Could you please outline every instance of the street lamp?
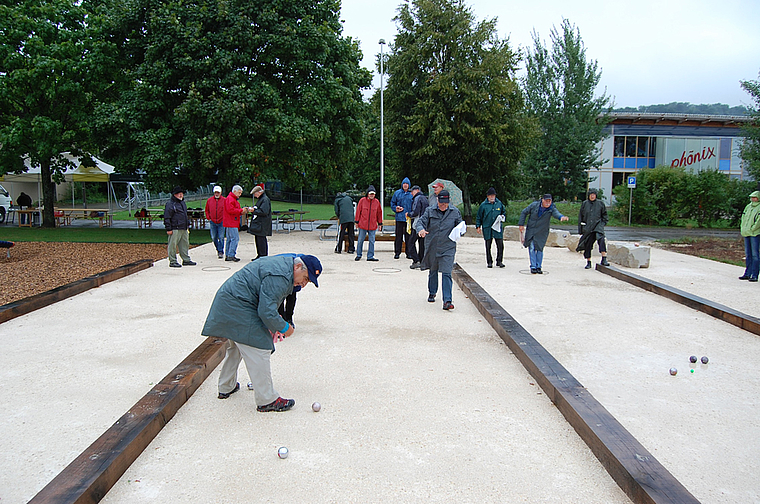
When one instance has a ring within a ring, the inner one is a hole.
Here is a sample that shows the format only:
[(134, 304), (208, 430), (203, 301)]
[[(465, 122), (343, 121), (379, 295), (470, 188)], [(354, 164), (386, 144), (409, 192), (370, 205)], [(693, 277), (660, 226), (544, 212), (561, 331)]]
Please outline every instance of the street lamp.
[(383, 210), (384, 194), (384, 97), (383, 93), (384, 83), (384, 55), (383, 50), (385, 43), (385, 39), (380, 39), (379, 41), (381, 53), (380, 64), (380, 75), (381, 79), (380, 86), (380, 94), (381, 124), (380, 156), (380, 193), (381, 215)]

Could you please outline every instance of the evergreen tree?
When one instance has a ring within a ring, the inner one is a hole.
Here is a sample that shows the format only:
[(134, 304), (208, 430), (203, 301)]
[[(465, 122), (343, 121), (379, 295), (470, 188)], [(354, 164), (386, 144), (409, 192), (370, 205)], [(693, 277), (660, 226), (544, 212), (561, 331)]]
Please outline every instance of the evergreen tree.
[(589, 176), (586, 171), (598, 168), (602, 162), (599, 153), (599, 143), (605, 136), (603, 131), (606, 121), (601, 115), (608, 111), (609, 98), (604, 95), (594, 96), (601, 74), (596, 61), (587, 61), (585, 48), (578, 30), (566, 18), (562, 23), (561, 32), (554, 27), (551, 32), (552, 50), (543, 44), (537, 33), (533, 33), (534, 49), (528, 52), (526, 64), (527, 75), (524, 79), (524, 87), (529, 111), (538, 119), (541, 129), (541, 138), (523, 166), (523, 172), (530, 182), (534, 197), (546, 192), (550, 193), (557, 199), (572, 199), (585, 191)]
[(749, 93), (754, 103), (749, 109), (752, 120), (749, 126), (743, 127), (744, 141), (741, 150), (741, 155), (743, 160), (746, 165), (746, 169), (758, 184), (760, 188), (760, 79), (758, 80), (741, 81), (742, 88)]
[(525, 117), (523, 97), (515, 78), (518, 57), (510, 48), (507, 40), (498, 39), (495, 19), (476, 23), (472, 13), (461, 0), (412, 0), (402, 4), (396, 19), (399, 29), (387, 59), (388, 85), (385, 95), (386, 129), (393, 154), (391, 173), (399, 178), (409, 176), (414, 183), (424, 186), (436, 178), (452, 179), (463, 191), (465, 217), (471, 217), (470, 194), (482, 195), (490, 184), (503, 190), (510, 187), (519, 162), (531, 141), (532, 123)]

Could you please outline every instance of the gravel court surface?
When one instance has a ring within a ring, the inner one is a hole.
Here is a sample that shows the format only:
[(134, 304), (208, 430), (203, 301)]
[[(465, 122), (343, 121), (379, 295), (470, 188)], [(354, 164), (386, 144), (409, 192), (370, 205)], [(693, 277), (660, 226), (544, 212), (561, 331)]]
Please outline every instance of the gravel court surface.
[[(288, 413), (256, 414), (253, 393), (245, 389), (248, 374), (242, 364), (239, 377), (243, 389), (226, 401), (216, 399), (218, 370), (212, 374), (102, 502), (231, 502), (235, 501), (352, 502), (552, 502), (617, 503), (630, 502), (512, 354), (457, 287), (454, 294), (456, 309), (451, 314), (441, 310), (442, 300), (427, 304), (426, 274), (408, 269), (410, 261), (392, 259), (392, 242), (377, 242), (379, 263), (355, 262), (352, 255), (332, 253), (333, 242), (319, 242), (312, 233), (293, 233), (287, 236), (277, 235), (270, 241), (270, 254), (298, 249), (319, 255), (325, 269), (318, 290), (310, 285), (299, 294), (295, 313), (296, 331), (293, 337), (279, 344), (272, 360), (275, 388), (285, 397), (296, 398), (296, 407)], [(290, 448), (286, 461), (276, 457), (280, 445)], [(323, 404), (319, 414), (310, 409), (314, 400)]]
[[(392, 259), (392, 242), (377, 243), (379, 263), (355, 262), (349, 254), (332, 254), (333, 241), (319, 242), (316, 232), (273, 236), (269, 252), (301, 251), (317, 254), (326, 268), (319, 290), (309, 286), (298, 297), (295, 337), (280, 344), (273, 358), (274, 383), (283, 396), (296, 398), (295, 410), (281, 414), (256, 414), (251, 391), (243, 390), (226, 401), (217, 400), (215, 371), (106, 497), (103, 502), (228, 502), (232, 501), (403, 502), (421, 498), (439, 502), (625, 502), (629, 501), (464, 295), (455, 286), (453, 314), (441, 311), (441, 302), (426, 304), (426, 274), (408, 269), (409, 261)], [(748, 419), (757, 402), (758, 384), (743, 357), (756, 349), (758, 337), (595, 271), (584, 271), (581, 257), (564, 249), (547, 249), (543, 277), (527, 275), (527, 252), (516, 243), (505, 242), (507, 269), (485, 269), (482, 238), (463, 238), (457, 261), (540, 341), (702, 502), (752, 502), (758, 499), (756, 484), (744, 467), (758, 457), (757, 430)], [(191, 252), (199, 266), (170, 271), (163, 260), (150, 269), (2, 325), (4, 351), (12, 357), (1, 375), (0, 405), (16, 414), (2, 420), (4, 461), (0, 495), (4, 502), (26, 502), (202, 341), (198, 333), (217, 287), (256, 250), (244, 237), (238, 256), (245, 260), (235, 264), (217, 261), (209, 244)], [(643, 276), (656, 275), (660, 262), (670, 275), (681, 255), (653, 250), (653, 268), (634, 272)], [(27, 369), (35, 369), (36, 380), (57, 386), (35, 388), (31, 400), (27, 386), (19, 386)], [(688, 257), (679, 268), (687, 278), (711, 262)], [(732, 275), (707, 279), (715, 284), (723, 282), (745, 289), (749, 284), (733, 280), (738, 267), (724, 265)], [(711, 357), (709, 366), (688, 373), (688, 355)], [(291, 449), (287, 460), (276, 458), (279, 445)], [(102, 340), (116, 329), (123, 341)], [(729, 289), (734, 296), (745, 297), (754, 291)], [(732, 300), (705, 296), (740, 310)], [(313, 400), (323, 404), (320, 414), (310, 411)], [(666, 373), (673, 364), (680, 369), (676, 378)], [(240, 382), (244, 388), (248, 375), (241, 365)], [(72, 348), (61, 356), (62, 341)], [(647, 331), (638, 327), (647, 318)]]

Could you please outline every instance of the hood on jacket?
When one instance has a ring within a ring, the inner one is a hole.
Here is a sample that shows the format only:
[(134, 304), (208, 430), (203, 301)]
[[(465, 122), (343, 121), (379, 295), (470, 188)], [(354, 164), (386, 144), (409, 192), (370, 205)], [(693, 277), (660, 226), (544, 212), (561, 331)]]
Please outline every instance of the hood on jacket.
[(753, 192), (749, 195), (749, 198), (755, 197), (760, 199), (760, 190), (757, 190)]
[(403, 188), (403, 184), (408, 184), (411, 188), (411, 183), (409, 178), (407, 177), (405, 177), (402, 182), (402, 186)]

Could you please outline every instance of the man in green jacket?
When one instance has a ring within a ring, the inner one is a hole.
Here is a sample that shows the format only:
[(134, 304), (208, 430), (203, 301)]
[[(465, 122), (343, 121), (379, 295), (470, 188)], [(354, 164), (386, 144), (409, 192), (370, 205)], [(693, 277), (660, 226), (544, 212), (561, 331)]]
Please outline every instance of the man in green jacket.
[(340, 228), (337, 245), (336, 244), (335, 253), (341, 253), (344, 239), (348, 242), (348, 253), (355, 254), (354, 239), (355, 235), (354, 224), (355, 207), (351, 198), (346, 192), (338, 192), (334, 204), (335, 215), (338, 217)]
[(487, 198), (480, 206), (476, 218), (476, 231), (483, 236), (485, 242), (487, 265), (488, 269), (493, 267), (493, 260), (491, 252), (491, 244), (495, 239), (497, 252), (496, 259), (496, 265), (501, 268), (505, 267), (503, 263), (503, 222), (505, 219), (505, 209), (503, 204), (496, 196), (496, 192), (494, 188), (490, 187), (487, 192)]
[(760, 266), (760, 191), (755, 191), (750, 194), (750, 202), (744, 209), (741, 220), (741, 234), (744, 238), (745, 242), (745, 262), (746, 268), (744, 273), (739, 279), (757, 283)]
[(289, 411), (296, 402), (292, 399), (284, 399), (274, 390), (271, 376), (270, 357), (275, 350), (274, 343), (292, 335), (295, 329), (279, 315), (278, 308), (287, 295), (296, 287), (305, 287), (310, 281), (318, 288), (317, 279), (323, 269), (317, 257), (309, 255), (297, 257), (279, 256), (265, 256), (249, 264), (231, 276), (220, 288), (216, 294), (202, 331), (203, 335), (228, 339), (226, 354), (219, 377), (219, 399), (226, 399), (241, 388), (236, 377), (241, 358), (245, 362), (254, 391), (258, 412)]

